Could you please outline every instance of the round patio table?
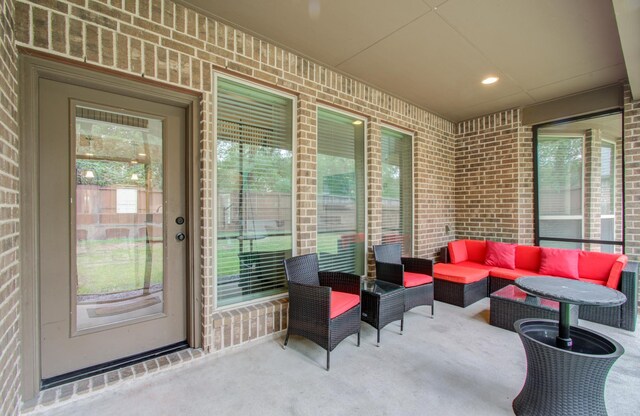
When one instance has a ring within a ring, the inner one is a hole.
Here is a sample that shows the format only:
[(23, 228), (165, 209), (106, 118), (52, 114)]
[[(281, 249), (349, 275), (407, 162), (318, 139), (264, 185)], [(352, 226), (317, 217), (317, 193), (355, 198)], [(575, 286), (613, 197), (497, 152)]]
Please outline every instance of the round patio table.
[(623, 347), (614, 340), (596, 332), (579, 326), (570, 327), (570, 308), (571, 304), (609, 307), (618, 306), (626, 301), (625, 295), (613, 289), (580, 281), (563, 278), (542, 276), (516, 278), (515, 285), (525, 292), (536, 296), (560, 302), (559, 321), (538, 319), (521, 319), (514, 324), (524, 346), (527, 359), (527, 374), (523, 388), (513, 402), (513, 410), (518, 415), (607, 415), (604, 397), (605, 382), (611, 367), (624, 352)]

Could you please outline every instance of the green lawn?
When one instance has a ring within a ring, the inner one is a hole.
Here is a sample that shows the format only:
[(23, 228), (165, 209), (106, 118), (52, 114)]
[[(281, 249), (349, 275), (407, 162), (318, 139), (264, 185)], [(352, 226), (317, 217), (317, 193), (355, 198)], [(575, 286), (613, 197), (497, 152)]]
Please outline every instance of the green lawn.
[[(101, 294), (128, 291), (142, 288), (144, 284), (147, 253), (145, 239), (138, 240), (108, 239), (110, 240), (80, 241), (77, 247), (77, 261), (78, 295)], [(163, 270), (163, 243), (151, 243), (151, 284), (158, 284), (162, 282)]]
[[(217, 250), (217, 270), (218, 276), (231, 276), (239, 274), (239, 262), (238, 255), (240, 243), (236, 238), (230, 238), (228, 239), (219, 239)], [(291, 250), (291, 236), (268, 236), (270, 237), (254, 241), (253, 251), (272, 251)], [(337, 242), (344, 233), (339, 231), (338, 233), (323, 233), (318, 235), (318, 243), (319, 251), (330, 253), (337, 253)], [(250, 243), (245, 240), (243, 250), (247, 253), (250, 249)]]
[[(101, 294), (129, 291), (142, 288), (144, 284), (145, 270), (147, 255), (145, 240), (108, 239), (110, 240), (80, 241), (77, 248), (78, 295)], [(239, 274), (239, 262), (238, 255), (240, 243), (236, 238), (218, 240), (217, 270), (219, 276), (231, 276)], [(291, 250), (291, 236), (271, 236), (266, 238), (254, 241), (253, 251), (272, 251)], [(151, 284), (158, 284), (162, 282), (163, 272), (163, 248), (162, 243), (153, 243), (151, 247)], [(343, 233), (328, 233), (318, 235), (318, 247), (324, 252), (337, 253), (337, 242)], [(244, 252), (250, 251), (250, 243), (244, 241)]]

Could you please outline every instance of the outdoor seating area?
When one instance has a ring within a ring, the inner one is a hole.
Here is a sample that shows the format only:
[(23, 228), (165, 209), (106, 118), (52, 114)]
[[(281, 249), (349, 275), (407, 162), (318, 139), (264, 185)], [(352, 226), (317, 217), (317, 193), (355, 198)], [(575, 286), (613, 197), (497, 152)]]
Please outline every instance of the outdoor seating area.
[(640, 410), (640, 275), (640, 0), (484, 1), (460, 0), (294, 0), (0, 0), (0, 416), (57, 415), (411, 415), (624, 416)]
[(587, 282), (591, 284), (616, 289), (624, 293), (628, 300), (624, 305), (611, 308), (603, 308), (596, 306), (584, 306), (580, 312), (580, 318), (632, 331), (636, 330), (638, 291), (638, 264), (634, 262), (628, 263), (628, 259), (625, 255), (509, 244), (480, 240), (458, 240), (449, 243), (442, 251), (442, 256), (447, 262), (434, 265), (435, 299), (460, 306), (465, 307), (510, 285), (519, 277), (528, 276), (550, 276)]

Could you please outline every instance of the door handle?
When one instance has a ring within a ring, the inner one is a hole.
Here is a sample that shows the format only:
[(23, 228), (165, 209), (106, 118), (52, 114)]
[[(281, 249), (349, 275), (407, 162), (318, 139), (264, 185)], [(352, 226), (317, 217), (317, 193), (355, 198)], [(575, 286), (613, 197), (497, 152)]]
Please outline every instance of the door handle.
[(186, 239), (186, 235), (184, 233), (180, 232), (176, 234), (175, 238), (179, 241), (184, 241)]

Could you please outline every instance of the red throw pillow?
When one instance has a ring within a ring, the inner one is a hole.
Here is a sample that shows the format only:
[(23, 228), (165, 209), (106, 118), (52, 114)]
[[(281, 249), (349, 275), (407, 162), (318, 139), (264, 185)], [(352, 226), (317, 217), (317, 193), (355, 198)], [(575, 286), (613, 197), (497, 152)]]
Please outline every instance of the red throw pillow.
[(579, 280), (579, 275), (578, 266), (579, 250), (571, 250), (543, 247), (541, 250), (541, 260), (539, 274), (563, 277)]
[(515, 260), (516, 244), (511, 244), (488, 241), (486, 241), (487, 246), (485, 261), (486, 265), (499, 267), (509, 269), (515, 269)]

